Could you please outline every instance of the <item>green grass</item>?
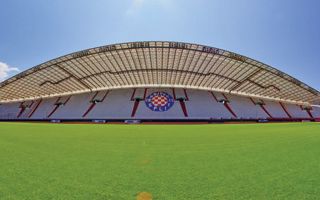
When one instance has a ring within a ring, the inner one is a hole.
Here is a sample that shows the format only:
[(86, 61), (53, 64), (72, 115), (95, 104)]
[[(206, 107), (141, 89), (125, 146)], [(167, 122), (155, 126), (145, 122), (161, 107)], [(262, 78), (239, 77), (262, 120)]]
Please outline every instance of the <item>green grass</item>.
[(216, 125), (85, 125), (51, 124), (7, 123), (0, 123), (0, 199), (85, 199), (132, 200), (136, 199), (137, 194), (144, 191), (152, 194), (154, 200), (188, 200), (229, 199), (320, 199), (320, 123), (264, 124)]

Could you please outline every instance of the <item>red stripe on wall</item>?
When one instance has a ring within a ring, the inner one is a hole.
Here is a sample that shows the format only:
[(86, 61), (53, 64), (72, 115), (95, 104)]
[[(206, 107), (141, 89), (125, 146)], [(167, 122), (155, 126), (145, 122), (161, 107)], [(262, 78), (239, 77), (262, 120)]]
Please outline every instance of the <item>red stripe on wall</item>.
[(132, 101), (134, 101), (134, 96), (136, 92), (136, 89), (134, 89), (132, 95), (130, 99)]
[(61, 98), (62, 97), (58, 97), (56, 101), (55, 100), (55, 104), (59, 103), (59, 102)]
[(71, 97), (70, 95), (63, 104), (65, 104), (63, 105), (67, 104), (68, 100), (69, 101)]
[(186, 100), (187, 101), (189, 101), (189, 99), (186, 89), (183, 89)]
[(94, 101), (96, 96), (97, 96), (99, 92), (97, 91), (91, 99), (91, 101)]
[(23, 102), (21, 102), (19, 107), (20, 109), (19, 114), (18, 112), (17, 118), (19, 118), (25, 110), (25, 108), (23, 104), (25, 103)]
[(260, 106), (264, 111), (270, 118), (274, 118), (273, 117), (269, 112), (264, 105), (260, 105)]
[(173, 96), (174, 100), (178, 100), (176, 98), (175, 88), (172, 88)]
[[(236, 114), (232, 109), (228, 102), (225, 102), (224, 105), (227, 109), (233, 116), (237, 118), (237, 115)], [(225, 100), (229, 101), (226, 95), (222, 93), (222, 94), (225, 99)]]
[(147, 88), (145, 88), (144, 93), (143, 100), (147, 99), (146, 98), (147, 92)]
[(90, 105), (86, 111), (82, 116), (82, 117), (86, 117), (89, 112), (95, 107), (96, 103), (94, 101), (99, 92), (98, 90), (93, 96), (90, 101), (91, 104)]
[(42, 99), (40, 99), (37, 103), (33, 110), (32, 111), (29, 115), (28, 118), (32, 117), (32, 116), (36, 110), (37, 110), (39, 106), (42, 101)]
[(216, 97), (213, 92), (209, 92), (213, 97), (217, 103), (218, 102), (219, 102), (217, 98)]
[(32, 101), (30, 105), (27, 107), (31, 108), (33, 105), (35, 101)]
[(225, 103), (224, 104), (224, 105), (227, 109), (233, 116), (237, 118), (237, 116), (233, 110), (232, 110), (230, 106), (227, 102)]
[(225, 100), (229, 100), (228, 99), (226, 95), (222, 93), (222, 94), (225, 99)]
[(251, 97), (249, 98), (254, 105), (256, 105), (256, 104), (252, 98)]
[(140, 100), (139, 102), (139, 100), (135, 100), (131, 115), (131, 117), (134, 117), (138, 108)]
[[(264, 105), (259, 105), (262, 110), (270, 117), (268, 118), (274, 118), (272, 116), (268, 111)], [(251, 102), (255, 105), (258, 105), (254, 102), (253, 98), (250, 97)]]
[(280, 104), (282, 108), (285, 112), (289, 118), (293, 118), (292, 117), (289, 113), (285, 107), (282, 103), (283, 102), (279, 102), (279, 104)]
[(61, 98), (62, 97), (57, 97), (59, 98), (55, 101), (54, 105), (55, 103), (54, 107), (55, 106), (48, 116), (46, 117), (49, 118), (53, 115), (60, 105), (55, 105), (58, 104)]
[(86, 117), (87, 114), (95, 107), (96, 103), (91, 103), (91, 104), (87, 110), (83, 115), (82, 117)]
[(310, 118), (314, 118), (310, 110), (306, 109), (306, 110), (303, 109), (302, 105), (300, 105), (301, 110), (304, 111), (306, 111), (308, 114)]
[(103, 102), (108, 94), (109, 92), (110, 91), (106, 91), (106, 92), (102, 99), (101, 98), (101, 102)]
[(60, 105), (55, 105), (54, 109), (53, 109), (49, 115), (46, 117), (50, 118), (58, 108), (59, 106)]
[(301, 110), (304, 110), (301, 104), (300, 106), (299, 106)]
[(178, 101), (180, 102), (180, 105), (182, 110), (185, 117), (188, 117), (187, 109), (184, 101), (182, 100)]
[(306, 110), (310, 118), (314, 118), (310, 110)]

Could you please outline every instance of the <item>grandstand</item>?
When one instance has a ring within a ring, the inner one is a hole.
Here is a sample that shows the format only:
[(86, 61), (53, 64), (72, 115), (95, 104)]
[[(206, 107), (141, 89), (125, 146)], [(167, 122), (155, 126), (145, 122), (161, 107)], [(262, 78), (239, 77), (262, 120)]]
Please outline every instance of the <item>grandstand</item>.
[(216, 48), (195, 44), (176, 42), (153, 41), (149, 42), (135, 42), (109, 45), (85, 50), (69, 54), (49, 61), (29, 69), (5, 81), (0, 84), (0, 120), (57, 120), (90, 121), (95, 120), (118, 121), (131, 120), (154, 121), (277, 121), (300, 121), (305, 120), (314, 121), (320, 119), (320, 93), (316, 90), (296, 79), (270, 66), (244, 56), (231, 52)]

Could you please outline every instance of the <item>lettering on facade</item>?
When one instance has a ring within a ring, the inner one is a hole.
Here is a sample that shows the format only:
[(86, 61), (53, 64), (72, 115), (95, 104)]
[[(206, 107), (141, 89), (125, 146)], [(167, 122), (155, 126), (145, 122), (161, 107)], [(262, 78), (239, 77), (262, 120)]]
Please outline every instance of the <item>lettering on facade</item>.
[(141, 48), (150, 47), (150, 43), (148, 42), (136, 42), (132, 43), (129, 43), (128, 46), (130, 48)]
[(229, 57), (235, 60), (242, 61), (240, 62), (245, 62), (246, 60), (247, 59), (243, 56), (233, 53), (230, 52), (229, 55)]
[(84, 51), (77, 52), (73, 54), (72, 55), (73, 58), (76, 58), (85, 56), (90, 54), (89, 50), (82, 50)]
[(116, 50), (116, 45), (110, 45), (106, 46), (100, 47), (98, 51), (101, 52), (113, 51)]
[[(124, 49), (145, 48), (158, 48), (160, 47), (151, 44), (155, 42), (132, 42), (134, 43), (129, 43), (128, 42), (127, 47), (123, 47), (115, 45), (110, 45), (102, 47), (101, 47), (96, 51), (101, 52), (106, 52)], [(191, 48), (191, 44), (184, 43), (178, 42), (169, 42), (169, 48), (183, 49), (187, 49), (199, 51), (212, 54), (222, 55), (225, 51), (216, 48), (204, 46), (200, 49), (201, 50), (197, 49)], [(94, 51), (90, 52), (90, 50), (85, 50), (72, 54), (72, 58), (77, 58), (89, 55), (93, 53), (97, 53)], [(244, 62), (246, 61), (246, 57), (233, 53), (229, 52), (227, 55), (229, 58)]]
[(219, 49), (214, 48), (212, 47), (208, 47), (204, 46), (202, 49), (202, 52), (210, 53), (215, 54), (221, 54), (219, 50)]
[(170, 42), (169, 45), (170, 48), (174, 48), (185, 49), (190, 49), (190, 45), (185, 43), (175, 42)]

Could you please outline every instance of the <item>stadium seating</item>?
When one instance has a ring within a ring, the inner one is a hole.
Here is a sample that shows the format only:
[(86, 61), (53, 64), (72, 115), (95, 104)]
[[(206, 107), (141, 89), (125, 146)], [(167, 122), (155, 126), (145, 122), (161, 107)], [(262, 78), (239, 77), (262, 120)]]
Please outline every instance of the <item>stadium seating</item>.
[(285, 111), (284, 111), (282, 107), (279, 103), (280, 102), (268, 101), (264, 101), (265, 105), (264, 106), (267, 111), (268, 109), (268, 111), (273, 118), (289, 118)]
[(17, 114), (20, 110), (19, 105), (21, 104), (19, 103), (9, 103), (7, 104), (1, 104), (0, 107), (0, 119), (15, 119), (17, 118)]
[(229, 113), (224, 106), (224, 105), (216, 100), (211, 92), (203, 91), (192, 90), (188, 90), (189, 101), (185, 102), (188, 109), (190, 118), (198, 118), (219, 119), (228, 119), (232, 118), (232, 114)]
[(132, 95), (133, 89), (131, 90), (114, 90), (110, 91), (103, 102), (97, 104), (93, 110), (84, 118), (88, 119), (126, 119), (130, 118), (131, 113), (133, 104), (133, 101), (130, 101)]
[(31, 119), (46, 119), (47, 117), (52, 111), (54, 107), (54, 104), (56, 100), (56, 98), (50, 98), (48, 99), (43, 99), (37, 110), (36, 110), (30, 118)]
[(312, 111), (311, 109), (310, 111), (312, 114), (314, 118), (320, 118), (320, 107), (312, 107)]
[[(171, 119), (175, 120), (184, 119), (209, 120), (224, 120), (235, 119), (246, 120), (269, 119), (303, 119), (320, 118), (320, 107), (306, 108), (299, 105), (287, 104), (271, 101), (263, 100), (242, 96), (238, 96), (216, 92), (212, 92), (201, 90), (188, 90), (180, 88), (137, 88), (135, 89), (122, 89), (107, 91), (99, 91), (69, 96), (65, 96), (22, 102), (8, 103), (0, 105), (0, 119), (25, 119), (40, 120), (63, 119), (75, 120), (106, 119), (165, 119)], [(165, 110), (155, 111), (148, 107), (148, 97), (156, 92), (163, 92), (167, 97), (172, 99), (173, 105)]]
[(285, 105), (287, 110), (293, 118), (313, 118), (309, 116), (307, 111), (303, 109), (299, 106), (294, 104), (287, 104)]
[(263, 119), (268, 118), (268, 115), (265, 113), (263, 111), (259, 105), (253, 103), (249, 98), (245, 97), (230, 95), (224, 95), (228, 97), (230, 104), (235, 112), (236, 113), (237, 113), (238, 118), (245, 119)]

